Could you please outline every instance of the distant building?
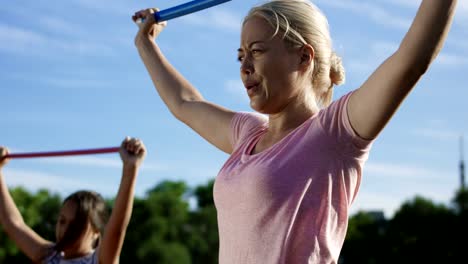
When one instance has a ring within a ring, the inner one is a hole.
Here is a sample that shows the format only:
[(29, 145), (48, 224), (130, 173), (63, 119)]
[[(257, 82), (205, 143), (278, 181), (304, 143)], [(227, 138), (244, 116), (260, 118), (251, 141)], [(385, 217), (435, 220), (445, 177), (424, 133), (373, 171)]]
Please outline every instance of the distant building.
[(465, 189), (465, 174), (464, 155), (464, 145), (463, 136), (461, 136), (460, 139), (460, 162), (459, 166), (460, 172), (460, 189), (463, 190)]

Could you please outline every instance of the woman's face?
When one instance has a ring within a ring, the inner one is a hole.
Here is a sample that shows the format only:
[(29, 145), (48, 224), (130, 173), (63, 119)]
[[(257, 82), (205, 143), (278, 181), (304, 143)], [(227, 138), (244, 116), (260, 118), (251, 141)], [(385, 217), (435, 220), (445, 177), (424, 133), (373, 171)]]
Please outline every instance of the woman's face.
[(262, 18), (254, 16), (248, 19), (243, 26), (241, 36), (241, 43), (238, 53), (238, 57), (241, 64), (240, 71), (241, 77), (250, 99), (250, 104), (253, 109), (259, 112), (267, 114), (272, 114), (280, 112), (290, 103), (298, 97), (300, 90), (300, 86), (298, 81), (301, 59), (299, 49), (289, 48), (278, 34), (273, 39), (274, 30), (268, 22)]

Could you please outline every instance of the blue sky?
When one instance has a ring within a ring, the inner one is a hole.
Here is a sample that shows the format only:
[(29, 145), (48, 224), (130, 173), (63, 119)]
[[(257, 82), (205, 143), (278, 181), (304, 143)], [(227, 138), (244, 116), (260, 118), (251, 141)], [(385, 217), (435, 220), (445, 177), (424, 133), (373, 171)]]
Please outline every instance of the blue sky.
[[(126, 135), (143, 138), (149, 153), (137, 183), (137, 194), (141, 195), (162, 180), (183, 180), (192, 185), (204, 184), (215, 176), (227, 157), (172, 117), (156, 93), (133, 44), (137, 27), (131, 22), (131, 15), (139, 9), (154, 6), (164, 9), (186, 1), (76, 0), (63, 1), (18, 0), (4, 2), (0, 7), (0, 71), (2, 119), (0, 127), (0, 144), (7, 146), (14, 152), (44, 151), (117, 146)], [(453, 28), (442, 53), (402, 106), (375, 143), (365, 170), (359, 195), (352, 208), (352, 213), (358, 210), (384, 210), (389, 217), (405, 200), (421, 195), (447, 205), (458, 187), (459, 136), (468, 134), (467, 88), (465, 79), (468, 72), (468, 0), (460, 0)], [(236, 51), (239, 45), (240, 23), (249, 8), (260, 1), (234, 0), (226, 4), (170, 21), (157, 41), (169, 59), (209, 100), (238, 111), (250, 111), (247, 95), (240, 81)], [(335, 49), (342, 57), (347, 71), (347, 84), (336, 88), (334, 99), (358, 87), (380, 63), (396, 49), (407, 30), (417, 10), (420, 0), (320, 0), (315, 2), (328, 16)], [(62, 158), (12, 160), (3, 171), (9, 186), (21, 185), (31, 190), (45, 188), (66, 195), (77, 189), (91, 188), (111, 198), (117, 190), (120, 177), (121, 162), (117, 154)]]

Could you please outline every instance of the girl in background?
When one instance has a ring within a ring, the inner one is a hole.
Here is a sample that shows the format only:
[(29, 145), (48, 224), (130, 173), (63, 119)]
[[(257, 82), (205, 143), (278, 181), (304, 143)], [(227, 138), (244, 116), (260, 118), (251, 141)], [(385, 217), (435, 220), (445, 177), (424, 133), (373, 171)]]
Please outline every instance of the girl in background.
[(146, 154), (145, 146), (141, 140), (127, 137), (122, 143), (119, 151), (123, 164), (122, 176), (118, 192), (112, 212), (109, 219), (105, 201), (98, 193), (91, 191), (79, 191), (72, 194), (64, 200), (56, 226), (56, 242), (52, 242), (43, 238), (28, 226), (25, 223), (9, 192), (1, 170), (8, 160), (4, 158), (9, 152), (6, 148), (0, 146), (0, 223), (10, 238), (14, 241), (21, 251), (35, 263), (56, 264), (112, 264), (119, 263), (119, 258), (124, 240), (127, 227), (132, 213), (134, 190), (137, 174)]

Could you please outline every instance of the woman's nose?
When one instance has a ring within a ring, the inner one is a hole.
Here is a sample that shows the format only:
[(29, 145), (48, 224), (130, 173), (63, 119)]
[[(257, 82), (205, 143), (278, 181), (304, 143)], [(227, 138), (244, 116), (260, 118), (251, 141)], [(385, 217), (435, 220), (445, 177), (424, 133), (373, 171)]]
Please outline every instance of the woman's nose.
[(250, 75), (250, 74), (254, 73), (254, 68), (251, 60), (247, 55), (243, 60), (241, 66), (241, 73), (246, 75)]

